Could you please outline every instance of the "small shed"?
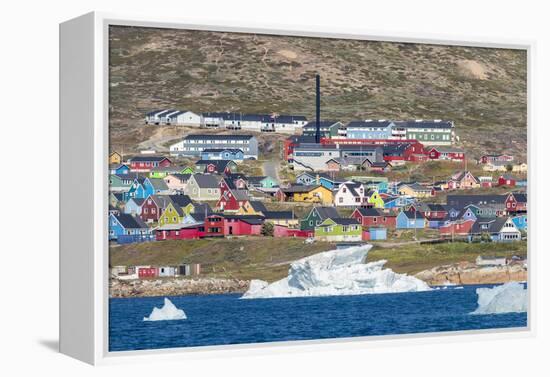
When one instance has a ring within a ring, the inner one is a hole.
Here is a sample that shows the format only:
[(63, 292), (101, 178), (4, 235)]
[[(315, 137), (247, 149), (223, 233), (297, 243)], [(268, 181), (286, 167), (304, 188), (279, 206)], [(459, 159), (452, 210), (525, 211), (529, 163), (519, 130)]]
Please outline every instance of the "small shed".
[(370, 240), (386, 240), (387, 238), (387, 229), (383, 227), (371, 227), (370, 229), (369, 227)]

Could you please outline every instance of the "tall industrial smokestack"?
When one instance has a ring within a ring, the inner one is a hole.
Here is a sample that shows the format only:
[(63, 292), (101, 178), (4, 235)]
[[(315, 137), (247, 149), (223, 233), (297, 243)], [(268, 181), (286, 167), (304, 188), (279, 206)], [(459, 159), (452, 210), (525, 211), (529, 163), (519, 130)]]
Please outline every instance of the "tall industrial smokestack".
[(320, 142), (321, 137), (320, 122), (320, 76), (318, 73), (316, 76), (316, 125), (315, 142), (319, 144)]

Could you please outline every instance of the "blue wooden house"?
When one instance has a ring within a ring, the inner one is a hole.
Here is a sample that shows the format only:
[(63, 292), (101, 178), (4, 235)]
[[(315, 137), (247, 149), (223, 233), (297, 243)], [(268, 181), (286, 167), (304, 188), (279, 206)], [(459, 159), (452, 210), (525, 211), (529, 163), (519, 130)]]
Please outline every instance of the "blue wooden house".
[(137, 216), (141, 215), (142, 205), (145, 200), (146, 199), (140, 198), (131, 198), (125, 203), (124, 208), (124, 213), (126, 214), (137, 215)]
[(330, 175), (325, 173), (316, 173), (304, 172), (296, 177), (296, 184), (301, 185), (310, 185), (319, 184), (324, 187), (330, 190), (336, 189), (343, 181), (338, 180), (334, 178)]
[(472, 207), (466, 207), (458, 216), (464, 220), (471, 220), (469, 219), (476, 221), (478, 217)]
[(127, 165), (123, 164), (116, 164), (118, 165), (113, 165), (109, 166), (110, 174), (115, 175), (126, 175), (130, 173), (130, 169)]
[(152, 240), (152, 231), (139, 217), (128, 214), (111, 214), (109, 217), (109, 240), (115, 240), (121, 243), (142, 242)]
[(149, 178), (139, 177), (134, 180), (132, 185), (128, 191), (125, 195), (126, 202), (132, 198), (140, 198), (145, 199), (151, 195), (164, 194), (169, 194), (169, 189), (166, 183), (163, 179), (155, 178)]
[(244, 161), (244, 152), (240, 149), (235, 149), (231, 148), (223, 149), (214, 148), (210, 149), (204, 149), (201, 153), (201, 160), (223, 160)]
[(346, 126), (346, 134), (347, 138), (354, 139), (388, 139), (391, 137), (392, 129), (395, 126), (393, 122), (385, 120), (366, 120), (364, 121), (353, 121), (349, 122)]
[(331, 190), (337, 189), (341, 183), (343, 183), (344, 182), (332, 178), (328, 176), (321, 176), (323, 177), (319, 177), (319, 184), (322, 186)]
[(527, 215), (525, 214), (522, 215), (514, 216), (511, 220), (518, 230), (523, 231), (527, 231)]
[(296, 177), (296, 184), (305, 185), (310, 185), (316, 183), (316, 174), (312, 173), (305, 172), (300, 174)]
[(409, 210), (407, 211), (401, 211), (398, 215), (396, 219), (396, 229), (421, 229), (425, 228), (426, 224), (426, 220), (424, 216), (418, 211)]
[(414, 203), (414, 199), (410, 197), (398, 196), (388, 196), (390, 197), (383, 198), (384, 204), (384, 208), (402, 208), (410, 205)]
[(528, 181), (527, 183), (527, 179), (520, 179), (516, 180), (516, 186), (521, 187), (527, 187)]

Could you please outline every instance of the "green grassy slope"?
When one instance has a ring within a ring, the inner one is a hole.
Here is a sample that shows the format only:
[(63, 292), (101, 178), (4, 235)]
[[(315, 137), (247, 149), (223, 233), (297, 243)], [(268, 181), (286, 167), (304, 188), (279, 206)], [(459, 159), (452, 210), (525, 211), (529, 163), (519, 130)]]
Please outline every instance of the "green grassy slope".
[[(251, 237), (250, 238), (167, 241), (119, 246), (110, 248), (110, 265), (117, 265), (175, 265), (183, 263), (201, 263), (203, 275), (222, 278), (255, 279), (274, 281), (287, 276), (290, 262), (319, 252), (335, 249), (333, 244), (321, 242), (307, 245), (300, 239)], [(411, 274), (436, 266), (464, 261), (473, 262), (478, 255), (495, 255), (499, 256), (526, 255), (527, 247), (526, 241), (508, 244), (470, 244), (462, 243), (429, 245), (403, 244), (392, 248), (376, 246), (369, 252), (368, 261), (384, 259), (388, 260), (387, 266), (398, 272)]]

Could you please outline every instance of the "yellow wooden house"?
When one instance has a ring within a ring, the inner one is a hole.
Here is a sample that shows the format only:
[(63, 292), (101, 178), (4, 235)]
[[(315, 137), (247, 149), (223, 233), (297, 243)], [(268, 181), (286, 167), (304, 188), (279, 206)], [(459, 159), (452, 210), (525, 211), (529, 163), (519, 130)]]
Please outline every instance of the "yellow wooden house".
[(109, 164), (112, 165), (117, 165), (122, 163), (122, 156), (117, 152), (112, 152), (109, 156)]
[(425, 198), (432, 197), (434, 194), (432, 189), (423, 186), (417, 183), (413, 183), (411, 184), (406, 184), (399, 186), (398, 191), (399, 195), (405, 195), (416, 198)]
[(283, 190), (285, 193), (292, 201), (299, 202), (317, 203), (325, 205), (332, 204), (334, 199), (332, 190), (320, 185), (301, 185), (297, 186), (294, 186)]
[(238, 215), (256, 215), (263, 216), (265, 212), (267, 212), (268, 211), (264, 204), (260, 201), (253, 201), (247, 200), (239, 209), (236, 213)]

